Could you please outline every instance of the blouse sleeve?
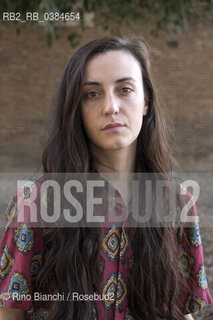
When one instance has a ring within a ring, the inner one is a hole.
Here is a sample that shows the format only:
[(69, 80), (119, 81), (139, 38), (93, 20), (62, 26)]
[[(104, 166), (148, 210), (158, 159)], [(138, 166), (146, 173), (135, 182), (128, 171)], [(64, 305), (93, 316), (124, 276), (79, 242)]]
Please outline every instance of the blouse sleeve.
[(177, 305), (183, 314), (188, 314), (199, 311), (207, 306), (207, 305), (212, 303), (212, 298), (209, 291), (208, 286), (206, 274), (204, 266), (203, 250), (201, 242), (201, 239), (199, 227), (197, 220), (197, 213), (196, 206), (193, 200), (192, 196), (189, 192), (185, 192), (184, 197), (187, 202), (192, 198), (193, 203), (191, 211), (191, 215), (193, 216), (195, 222), (191, 225), (186, 227), (185, 230), (182, 228), (177, 229), (176, 233), (179, 244), (178, 250), (179, 256), (179, 263), (178, 267), (180, 278), (179, 295), (178, 293)]
[[(43, 251), (42, 229), (39, 227), (35, 227), (30, 224), (27, 218), (26, 219), (26, 223), (17, 223), (17, 192), (9, 204), (5, 216), (5, 226), (0, 247), (0, 307), (6, 307), (26, 310), (30, 314), (33, 309), (33, 296), (36, 277), (41, 266), (41, 263)], [(27, 201), (30, 195), (26, 193), (23, 201)], [(27, 215), (27, 207), (26, 205), (25, 214), (25, 218)], [(28, 191), (31, 190), (27, 185)]]

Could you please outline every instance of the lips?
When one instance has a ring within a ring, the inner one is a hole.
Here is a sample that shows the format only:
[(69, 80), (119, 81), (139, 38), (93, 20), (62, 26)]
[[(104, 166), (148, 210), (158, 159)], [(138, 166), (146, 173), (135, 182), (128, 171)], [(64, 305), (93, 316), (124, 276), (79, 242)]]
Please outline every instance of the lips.
[(120, 127), (124, 127), (124, 125), (120, 123), (109, 123), (111, 124), (107, 124), (103, 129), (104, 130), (112, 128)]

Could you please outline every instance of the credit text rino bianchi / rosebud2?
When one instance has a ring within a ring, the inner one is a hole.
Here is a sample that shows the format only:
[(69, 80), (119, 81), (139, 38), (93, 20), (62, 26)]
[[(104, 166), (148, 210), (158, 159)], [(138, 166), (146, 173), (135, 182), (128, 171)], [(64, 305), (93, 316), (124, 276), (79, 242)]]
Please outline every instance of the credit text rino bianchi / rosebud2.
[(65, 293), (45, 294), (44, 294), (40, 292), (34, 292), (33, 295), (29, 294), (21, 294), (17, 292), (11, 292), (13, 293), (8, 293), (8, 298), (13, 300), (16, 301), (71, 301), (69, 300), (78, 301), (102, 301), (104, 300), (109, 301), (114, 300), (114, 296), (115, 294), (113, 292), (105, 294), (91, 293), (93, 294), (81, 294), (78, 292), (74, 292), (66, 294)]

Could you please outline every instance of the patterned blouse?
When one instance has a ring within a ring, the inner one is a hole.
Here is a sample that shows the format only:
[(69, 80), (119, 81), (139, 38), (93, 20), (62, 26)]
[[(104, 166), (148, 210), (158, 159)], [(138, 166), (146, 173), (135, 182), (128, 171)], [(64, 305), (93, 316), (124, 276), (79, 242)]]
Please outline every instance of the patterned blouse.
[[(0, 306), (25, 310), (25, 319), (36, 320), (44, 320), (48, 318), (48, 309), (42, 307), (38, 307), (35, 301), (42, 298), (36, 293), (35, 282), (36, 277), (42, 265), (42, 256), (44, 255), (43, 228), (32, 227), (28, 222), (16, 225), (17, 213), (17, 193), (9, 204), (6, 213), (6, 222), (0, 249)], [(96, 301), (99, 316), (97, 320), (103, 320), (106, 314), (107, 319), (126, 320), (135, 320), (134, 319), (128, 307), (128, 272), (133, 262), (133, 253), (129, 243), (129, 227), (115, 225), (114, 223), (105, 227), (101, 253), (101, 258), (100, 263), (103, 267), (104, 272), (103, 277), (103, 295), (108, 295), (108, 299), (100, 300)], [(179, 263), (178, 268), (181, 277), (185, 278), (188, 283), (187, 291), (180, 286), (177, 304), (183, 314), (193, 313), (202, 309), (213, 302), (208, 288), (205, 270), (203, 260), (203, 252), (200, 235), (199, 228), (197, 224), (187, 229), (187, 240), (183, 235), (183, 231), (174, 224), (174, 234), (178, 240)], [(24, 201), (28, 201), (35, 184), (38, 186), (41, 180), (39, 177), (36, 182), (30, 183), (23, 188), (24, 197)], [(116, 211), (121, 211), (121, 199), (115, 198), (111, 200), (111, 206), (114, 206)], [(196, 217), (196, 208), (194, 204), (193, 210)], [(119, 198), (118, 191), (115, 195)], [(25, 210), (29, 210), (26, 205)]]

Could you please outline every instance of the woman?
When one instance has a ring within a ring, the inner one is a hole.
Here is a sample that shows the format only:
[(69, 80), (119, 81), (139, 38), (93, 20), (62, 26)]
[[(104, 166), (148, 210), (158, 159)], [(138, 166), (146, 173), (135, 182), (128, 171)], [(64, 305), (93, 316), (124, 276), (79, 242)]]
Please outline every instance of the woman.
[[(2, 301), (1, 319), (7, 319), (7, 314), (11, 314), (11, 319), (23, 319), (25, 313), (27, 319), (134, 319), (192, 319), (191, 313), (201, 309), (212, 301), (207, 287), (198, 227), (194, 226), (185, 231), (180, 228), (171, 232), (171, 228), (138, 228), (118, 227), (114, 225), (103, 228), (51, 228), (42, 233), (41, 229), (34, 229), (34, 246), (21, 255), (20, 250), (14, 248), (13, 234), (7, 224), (1, 247), (1, 253), (14, 259), (13, 264), (3, 276), (0, 291), (12, 293), (16, 289), (17, 283), (29, 293), (46, 288), (48, 280), (52, 285), (47, 291), (69, 294), (75, 291), (84, 294), (96, 292), (112, 293), (114, 298), (103, 301), (54, 301), (48, 313), (46, 306), (39, 309), (33, 301)], [(131, 197), (127, 184), (132, 172), (151, 173), (159, 173), (165, 177), (172, 169), (172, 158), (169, 146), (165, 120), (159, 107), (151, 76), (149, 53), (143, 39), (104, 38), (90, 42), (82, 47), (73, 55), (64, 72), (55, 105), (49, 139), (43, 154), (43, 163), (44, 173), (70, 172), (75, 173), (99, 172), (107, 181), (107, 173), (126, 173), (125, 179), (114, 183), (117, 192), (116, 200), (128, 204)], [(39, 253), (43, 261), (36, 274), (28, 271), (37, 258)], [(196, 227), (198, 237), (193, 245), (190, 235)], [(16, 198), (8, 210), (16, 209)], [(193, 214), (196, 215), (196, 210), (193, 206)], [(31, 280), (36, 277), (36, 284)], [(115, 210), (119, 211), (118, 203)]]

